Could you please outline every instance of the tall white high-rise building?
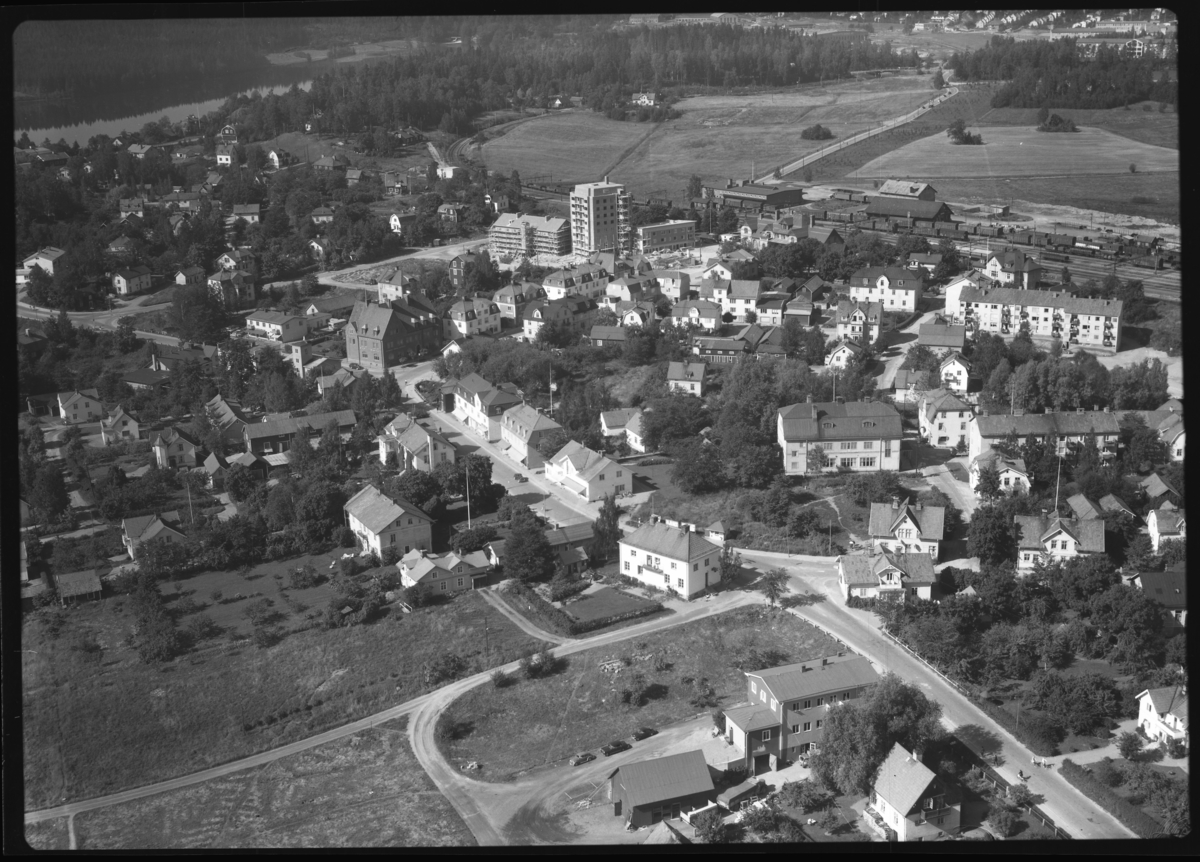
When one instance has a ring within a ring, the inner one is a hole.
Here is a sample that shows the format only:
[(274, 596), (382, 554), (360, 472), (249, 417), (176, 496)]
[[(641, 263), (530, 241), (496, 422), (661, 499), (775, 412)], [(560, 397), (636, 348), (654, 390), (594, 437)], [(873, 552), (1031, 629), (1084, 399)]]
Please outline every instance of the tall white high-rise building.
[(630, 223), (630, 197), (623, 185), (609, 182), (607, 176), (603, 182), (589, 183), (576, 185), (570, 196), (571, 232), (572, 247), (576, 253), (585, 255), (597, 252), (614, 252), (621, 257), (632, 253), (632, 231)]

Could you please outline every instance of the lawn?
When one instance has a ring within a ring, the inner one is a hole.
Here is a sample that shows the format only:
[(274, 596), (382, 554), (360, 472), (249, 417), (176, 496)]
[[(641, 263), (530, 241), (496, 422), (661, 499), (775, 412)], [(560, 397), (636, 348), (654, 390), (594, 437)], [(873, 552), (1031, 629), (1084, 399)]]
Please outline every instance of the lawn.
[(1077, 133), (1046, 134), (1026, 127), (998, 126), (982, 128), (983, 146), (955, 146), (943, 131), (930, 135), (871, 160), (858, 169), (858, 177), (917, 177), (935, 180), (942, 177), (1090, 176), (1129, 175), (1130, 163), (1136, 164), (1138, 172), (1178, 172), (1180, 151), (1133, 140), (1103, 129), (1084, 127)]
[[(280, 584), (262, 573), (252, 580), (230, 573), (218, 575), (244, 596), (262, 593), (282, 616), (281, 629), (293, 629), (280, 643), (262, 650), (243, 638), (249, 627), (243, 615), (249, 598), (202, 608), (222, 630), (161, 667), (142, 663), (127, 643), (134, 621), (126, 600), (109, 598), (61, 612), (26, 616), (23, 629), (23, 655), (26, 803), (29, 808), (114, 792), (209, 767), (299, 739), (402, 702), (437, 685), (426, 683), (425, 666), (449, 652), (462, 657), (465, 672), (479, 671), (529, 654), (539, 643), (493, 610), (478, 594), (461, 594), (447, 604), (404, 614), (393, 612), (371, 624), (328, 630), (306, 620), (294, 602), (324, 611), (327, 586), (281, 594)], [(201, 576), (183, 582), (178, 596), (168, 587), (169, 608), (186, 599), (210, 600), (210, 580)]]
[(47, 851), (67, 851), (69, 847), (69, 837), (66, 817), (24, 825), (24, 838), (33, 850)]
[[(674, 105), (684, 116), (663, 124), (610, 172), (613, 180), (628, 184), (636, 195), (657, 193), (672, 200), (684, 195), (689, 177), (697, 173), (710, 183), (719, 183), (729, 178), (748, 178), (752, 171), (760, 175), (819, 148), (913, 110), (931, 95), (929, 76), (910, 76), (818, 85), (807, 85), (784, 91), (694, 96)], [(835, 138), (821, 141), (801, 139), (800, 131), (818, 123), (833, 131)]]
[(413, 755), (406, 732), (407, 718), (400, 718), (381, 726), (278, 760), (264, 767), (243, 771), (198, 785), (78, 815), (75, 824), (78, 847), (84, 850), (179, 849), (200, 850), (223, 848), (434, 847), (475, 846), (475, 839), (449, 802), (437, 790)]
[[(1072, 120), (1079, 126), (1093, 127), (1109, 131), (1136, 141), (1177, 150), (1179, 146), (1179, 115), (1171, 108), (1159, 113), (1157, 102), (1152, 102), (1133, 103), (1129, 108), (1099, 109), (1057, 108), (1052, 112)], [(979, 124), (985, 127), (1011, 125), (1033, 128), (1037, 125), (1037, 108), (1006, 108), (993, 108), (978, 119)]]
[(653, 604), (649, 601), (612, 588), (603, 588), (591, 593), (577, 596), (562, 607), (565, 612), (578, 621), (588, 621), (606, 618), (628, 613)]
[[(832, 654), (843, 648), (833, 639), (791, 614), (756, 607), (746, 608), (665, 630), (631, 643), (599, 647), (560, 660), (555, 673), (533, 680), (520, 679), (501, 689), (488, 684), (473, 689), (454, 702), (442, 716), (443, 726), (456, 729), (457, 738), (444, 746), (443, 753), (453, 762), (477, 760), (484, 764), (483, 780), (504, 782), (530, 770), (561, 763), (566, 757), (630, 735), (638, 726), (662, 727), (719, 707), (730, 706), (745, 699), (746, 686), (743, 669), (776, 666)], [(645, 702), (639, 708), (623, 703), (621, 693), (634, 674), (642, 674), (647, 685)], [(615, 674), (604, 671), (601, 665), (614, 659), (628, 662)], [(702, 686), (711, 686), (711, 697), (702, 697)]]
[(482, 160), (492, 169), (506, 175), (517, 169), (524, 181), (531, 182), (536, 177), (552, 177), (554, 182), (590, 182), (602, 180), (606, 166), (611, 164), (652, 129), (650, 124), (609, 120), (601, 114), (583, 110), (553, 114), (513, 126), (504, 134), (490, 139), (482, 148)]

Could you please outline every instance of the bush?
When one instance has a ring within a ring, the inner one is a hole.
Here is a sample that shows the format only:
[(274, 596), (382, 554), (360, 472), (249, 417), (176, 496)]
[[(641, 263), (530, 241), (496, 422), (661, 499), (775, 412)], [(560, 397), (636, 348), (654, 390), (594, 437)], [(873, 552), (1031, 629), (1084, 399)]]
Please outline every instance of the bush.
[(1117, 748), (1122, 757), (1128, 760), (1133, 760), (1141, 753), (1143, 746), (1143, 738), (1136, 733), (1128, 732), (1124, 732), (1117, 738)]
[(1020, 818), (1016, 812), (1009, 808), (999, 804), (994, 804), (988, 814), (988, 819), (995, 830), (1003, 837), (1009, 837), (1014, 834)]
[(317, 586), (323, 580), (321, 576), (312, 565), (307, 564), (291, 570), (289, 580), (289, 589), (307, 589)]
[(495, 688), (503, 688), (510, 684), (511, 681), (508, 675), (501, 669), (497, 668), (491, 675), (490, 679)]
[(1024, 712), (1019, 728), (1011, 714), (992, 703), (987, 698), (978, 698), (973, 701), (990, 716), (1012, 734), (1035, 754), (1042, 756), (1055, 756), (1060, 754), (1057, 743), (1063, 739), (1062, 729), (1044, 717), (1033, 712)]
[(352, 548), (356, 546), (356, 538), (352, 529), (345, 525), (340, 528), (337, 536), (340, 546), (344, 548)]
[(394, 546), (389, 546), (383, 550), (381, 561), (382, 566), (395, 566), (400, 559), (401, 555), (399, 549)]
[(812, 779), (804, 779), (798, 782), (785, 782), (780, 791), (780, 799), (786, 806), (799, 809), (805, 813), (825, 809), (832, 801), (832, 795)]
[(1093, 775), (1098, 781), (1107, 786), (1114, 788), (1120, 786), (1124, 782), (1125, 778), (1122, 772), (1115, 767), (1111, 758), (1107, 757), (1093, 765)]
[(1077, 764), (1068, 758), (1062, 762), (1061, 773), (1069, 782), (1142, 838), (1160, 837), (1164, 832), (1164, 827), (1140, 809), (1088, 774)]
[(584, 591), (590, 586), (590, 582), (576, 576), (554, 576), (550, 583), (550, 601), (561, 602)]

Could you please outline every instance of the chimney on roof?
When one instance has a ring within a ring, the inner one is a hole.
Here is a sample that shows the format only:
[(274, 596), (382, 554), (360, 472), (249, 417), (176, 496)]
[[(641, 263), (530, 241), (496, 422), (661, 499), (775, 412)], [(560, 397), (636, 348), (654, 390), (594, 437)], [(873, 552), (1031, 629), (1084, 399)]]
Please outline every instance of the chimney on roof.
[(923, 504), (919, 499), (915, 505), (915, 509), (918, 511), (922, 511), (923, 509)]
[[(1105, 406), (1103, 409), (1103, 413), (1107, 413), (1111, 412), (1111, 410), (1109, 406)], [(1174, 412), (1174, 407), (1170, 408), (1172, 413)]]
[(1080, 414), (1084, 413), (1085, 411), (1083, 407), (1078, 407), (1077, 409), (1077, 413)]
[(837, 396), (835, 400), (837, 404), (841, 405), (845, 403), (845, 399), (844, 396)]
[(899, 497), (894, 495), (892, 498), (892, 509), (895, 510), (899, 508), (900, 501)]
[(813, 403), (813, 394), (809, 393), (806, 398), (806, 403)]

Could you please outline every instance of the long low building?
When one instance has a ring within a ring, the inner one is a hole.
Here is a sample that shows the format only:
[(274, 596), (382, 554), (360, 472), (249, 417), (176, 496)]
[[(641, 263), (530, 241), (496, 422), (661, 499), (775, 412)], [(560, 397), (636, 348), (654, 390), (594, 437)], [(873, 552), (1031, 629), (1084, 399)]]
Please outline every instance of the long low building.
[(358, 419), (353, 410), (343, 410), (319, 415), (282, 418), (266, 422), (245, 424), (243, 431), (246, 451), (256, 454), (274, 454), (287, 452), (295, 440), (305, 439), (314, 445), (330, 422), (335, 421), (342, 439), (348, 439)]
[(664, 222), (639, 226), (634, 229), (634, 251), (638, 254), (643, 254), (695, 247), (695, 222), (690, 220), (672, 220)]
[(861, 471), (899, 470), (902, 419), (893, 406), (880, 402), (808, 402), (790, 405), (779, 409), (777, 423), (777, 441), (782, 449), (785, 475), (803, 475), (809, 472), (835, 471), (841, 467)]
[(1115, 448), (1119, 437), (1120, 427), (1117, 415), (1107, 411), (1085, 411), (1081, 409), (1073, 413), (1069, 412), (997, 414), (982, 413), (973, 417), (968, 424), (968, 458), (974, 459), (989, 448), (994, 448), (1012, 433), (1022, 444), (1029, 435), (1043, 443), (1053, 436), (1057, 439), (1058, 454), (1066, 454), (1069, 443), (1081, 443), (1091, 438), (1102, 454)]
[(758, 185), (749, 183), (739, 185), (732, 185), (726, 188), (711, 188), (713, 196), (720, 204), (746, 208), (779, 208), (799, 205), (804, 203), (804, 190), (800, 187)]
[(505, 213), (500, 215), (489, 229), (489, 250), (492, 255), (521, 255), (532, 256), (540, 254), (560, 256), (569, 253), (571, 249), (571, 238), (570, 225), (566, 219), (531, 215), (520, 213)]
[(980, 332), (993, 332), (1009, 340), (1026, 328), (1032, 338), (1059, 339), (1065, 343), (1118, 350), (1123, 324), (1123, 302), (1119, 300), (1077, 297), (1059, 291), (1043, 291), (1001, 287), (976, 287), (966, 284), (952, 295), (947, 291), (946, 316), (956, 323), (964, 324), (969, 338)]

